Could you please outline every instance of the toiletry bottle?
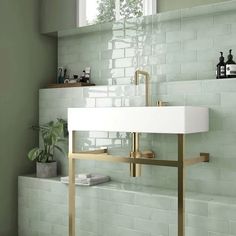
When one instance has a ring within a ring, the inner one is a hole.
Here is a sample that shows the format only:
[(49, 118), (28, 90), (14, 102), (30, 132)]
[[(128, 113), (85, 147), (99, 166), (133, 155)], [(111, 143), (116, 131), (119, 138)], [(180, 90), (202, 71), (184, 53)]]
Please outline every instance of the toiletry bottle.
[(228, 59), (226, 63), (226, 77), (228, 78), (232, 78), (236, 77), (236, 67), (235, 63), (236, 64), (233, 60), (232, 49), (230, 49), (229, 52)]
[(224, 61), (223, 52), (221, 52), (220, 51), (221, 55), (219, 59), (219, 63), (217, 64), (216, 77), (218, 79), (226, 78), (226, 65)]
[(64, 79), (62, 74), (63, 70), (64, 69), (60, 68), (59, 69), (58, 82), (59, 84), (64, 83)]
[(85, 71), (84, 69), (83, 72), (80, 78), (80, 82), (85, 82), (86, 84)]
[(65, 67), (64, 71), (63, 80), (69, 79), (69, 77), (67, 75), (67, 69)]
[(90, 67), (86, 67), (85, 70), (85, 75), (86, 83), (90, 83), (90, 75), (91, 71)]

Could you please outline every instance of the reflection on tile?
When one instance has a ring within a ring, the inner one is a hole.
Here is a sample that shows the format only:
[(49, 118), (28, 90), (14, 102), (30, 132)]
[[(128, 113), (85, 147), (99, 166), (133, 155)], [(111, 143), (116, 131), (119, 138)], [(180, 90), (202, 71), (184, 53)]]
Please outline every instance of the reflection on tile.
[(106, 97), (107, 95), (107, 86), (91, 86), (93, 87), (84, 88), (84, 90), (83, 94), (84, 98), (90, 97), (89, 98), (95, 97), (93, 98), (102, 97)]
[(115, 98), (117, 99), (113, 99), (113, 103), (112, 106), (115, 107), (121, 107), (122, 105), (122, 99), (120, 98)]
[(131, 40), (123, 39), (125, 40), (118, 40), (120, 41), (116, 40), (115, 39), (114, 45), (114, 49), (120, 49), (129, 48), (133, 46), (133, 44)]
[(125, 78), (117, 78), (116, 80), (116, 84), (119, 85), (127, 85), (131, 84), (132, 79), (128, 77), (123, 77)]
[(115, 66), (116, 68), (125, 67), (131, 67), (133, 62), (133, 59), (131, 58), (126, 58), (122, 59), (116, 59), (115, 62)]
[(97, 98), (96, 101), (96, 107), (112, 107), (112, 99), (110, 98)]

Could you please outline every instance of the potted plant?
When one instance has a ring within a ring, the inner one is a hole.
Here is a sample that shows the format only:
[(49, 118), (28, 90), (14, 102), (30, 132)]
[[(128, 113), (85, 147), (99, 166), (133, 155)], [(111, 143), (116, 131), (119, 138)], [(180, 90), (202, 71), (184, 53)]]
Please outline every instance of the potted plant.
[(44, 178), (55, 177), (57, 176), (57, 163), (54, 159), (54, 153), (55, 149), (59, 150), (60, 152), (65, 154), (66, 155), (64, 148), (59, 145), (66, 141), (67, 131), (67, 124), (65, 120), (61, 119), (57, 119), (56, 121), (51, 121), (48, 123), (44, 125), (35, 126), (31, 127), (35, 130), (39, 131), (42, 137), (42, 147), (36, 147), (30, 150), (28, 154), (28, 158), (32, 161), (36, 161), (36, 176), (40, 178)]

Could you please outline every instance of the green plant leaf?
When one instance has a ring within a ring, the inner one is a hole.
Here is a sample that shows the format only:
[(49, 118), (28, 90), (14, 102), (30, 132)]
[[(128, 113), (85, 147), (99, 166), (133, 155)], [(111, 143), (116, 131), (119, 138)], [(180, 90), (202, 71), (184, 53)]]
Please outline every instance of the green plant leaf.
[(37, 126), (35, 126), (31, 127), (35, 130), (39, 131), (41, 134), (43, 143), (42, 148), (35, 148), (31, 150), (28, 154), (28, 158), (31, 160), (36, 160), (40, 162), (48, 162), (53, 160), (53, 158), (54, 148), (59, 149), (58, 150), (66, 155), (68, 154), (63, 150), (64, 149), (56, 144), (66, 142), (67, 139), (64, 138), (67, 133), (67, 122), (63, 119), (58, 119), (55, 121), (51, 121), (45, 124)]
[(32, 161), (36, 160), (39, 161), (40, 161), (40, 158), (43, 152), (43, 150), (37, 147), (32, 149), (31, 149), (28, 154), (28, 158)]

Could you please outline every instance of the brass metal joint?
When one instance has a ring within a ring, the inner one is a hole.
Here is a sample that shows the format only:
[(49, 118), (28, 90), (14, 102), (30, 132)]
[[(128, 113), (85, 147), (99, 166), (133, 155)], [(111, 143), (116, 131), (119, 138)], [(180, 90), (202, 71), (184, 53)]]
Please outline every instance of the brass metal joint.
[(200, 156), (204, 158), (203, 161), (204, 162), (209, 162), (210, 160), (210, 153), (200, 153)]
[(167, 106), (168, 104), (168, 102), (163, 101), (159, 100), (158, 99), (157, 104), (158, 107), (163, 106)]
[(155, 153), (152, 151), (146, 150), (148, 151), (142, 151), (144, 152), (139, 151), (135, 152), (130, 152), (130, 157), (133, 158), (148, 158), (150, 159), (155, 158)]
[(140, 151), (136, 151), (134, 152), (130, 152), (130, 157), (133, 158), (141, 158), (142, 157), (142, 153)]

